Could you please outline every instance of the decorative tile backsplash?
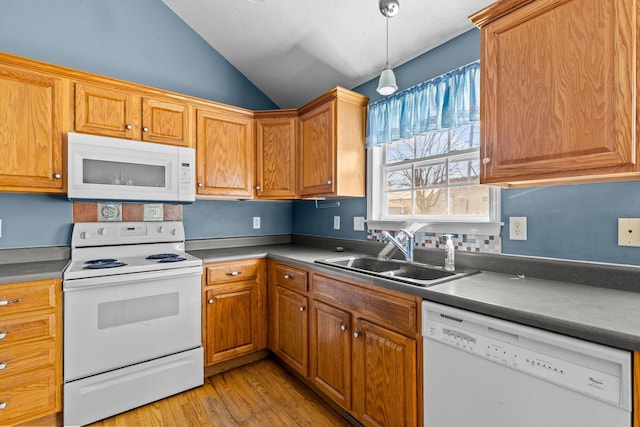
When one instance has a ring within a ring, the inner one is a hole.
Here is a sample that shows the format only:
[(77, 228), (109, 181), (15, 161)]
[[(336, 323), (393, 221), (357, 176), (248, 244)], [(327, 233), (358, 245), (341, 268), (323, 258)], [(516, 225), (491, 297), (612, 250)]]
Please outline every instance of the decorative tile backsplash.
[[(501, 254), (501, 240), (500, 236), (471, 235), (472, 234), (451, 234), (455, 249), (459, 251), (497, 254)], [(415, 233), (416, 243), (415, 241), (416, 248), (435, 249), (444, 249), (446, 240), (444, 236), (449, 233), (420, 232)], [(368, 237), (369, 240), (381, 241), (380, 237), (383, 230), (370, 230)], [(390, 234), (395, 235), (395, 232), (390, 232)]]
[(138, 203), (104, 202), (73, 202), (73, 222), (104, 222), (108, 221), (121, 222), (156, 221), (181, 221), (183, 218), (183, 209), (182, 205), (176, 204), (150, 203), (146, 204)]

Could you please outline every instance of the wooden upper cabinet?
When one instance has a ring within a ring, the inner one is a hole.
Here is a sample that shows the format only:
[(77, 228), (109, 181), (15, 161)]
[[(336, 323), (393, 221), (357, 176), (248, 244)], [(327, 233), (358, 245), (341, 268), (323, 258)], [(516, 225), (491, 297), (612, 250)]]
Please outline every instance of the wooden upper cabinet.
[(80, 132), (188, 147), (193, 147), (192, 131), (191, 108), (188, 104), (179, 102), (172, 99), (162, 99), (158, 97), (145, 97), (125, 89), (120, 90), (115, 88), (83, 83), (75, 83), (75, 131)]
[(53, 193), (63, 193), (65, 179), (63, 167), (63, 135), (69, 119), (69, 81), (44, 72), (4, 64), (0, 65), (0, 154), (0, 191), (9, 191)]
[(281, 199), (291, 199), (296, 197), (297, 167), (297, 110), (284, 110), (271, 112), (255, 112), (256, 138), (256, 196), (260, 198)]
[(196, 164), (197, 188), (197, 196), (249, 199), (253, 197), (254, 144), (253, 121), (251, 112), (237, 112), (213, 109), (197, 109), (196, 144), (197, 159)]
[(333, 197), (342, 196), (365, 197), (366, 160), (365, 141), (366, 107), (369, 98), (339, 87), (299, 109), (299, 132), (300, 155), (299, 166), (299, 188), (301, 197)]
[(481, 30), (481, 135), (482, 183), (505, 185), (531, 185), (639, 178), (636, 99), (639, 93), (635, 82), (638, 75), (637, 51), (638, 43), (638, 0), (502, 0), (471, 16), (472, 20)]

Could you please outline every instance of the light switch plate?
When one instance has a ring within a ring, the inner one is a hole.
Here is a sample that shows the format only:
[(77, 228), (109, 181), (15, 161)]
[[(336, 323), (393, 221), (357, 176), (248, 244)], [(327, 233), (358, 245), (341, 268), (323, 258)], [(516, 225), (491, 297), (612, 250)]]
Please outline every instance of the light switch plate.
[(354, 231), (364, 231), (365, 229), (365, 224), (364, 217), (354, 217), (353, 222), (354, 220)]
[(527, 217), (509, 217), (509, 240), (527, 240)]
[(261, 227), (261, 218), (259, 217), (253, 217), (253, 229), (260, 229)]
[(618, 218), (618, 246), (629, 246), (640, 247), (640, 218)]

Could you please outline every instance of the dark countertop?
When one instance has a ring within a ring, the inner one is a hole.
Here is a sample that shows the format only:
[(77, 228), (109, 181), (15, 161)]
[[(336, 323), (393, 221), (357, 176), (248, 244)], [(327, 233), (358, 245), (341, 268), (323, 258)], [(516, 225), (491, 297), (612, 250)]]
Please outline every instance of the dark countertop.
[[(623, 349), (640, 351), (640, 292), (623, 288), (619, 289), (528, 277), (519, 280), (515, 275), (486, 271), (427, 288), (410, 285), (318, 264), (314, 261), (333, 257), (362, 254), (358, 251), (338, 253), (334, 250), (318, 247), (293, 244), (269, 245), (189, 250), (189, 253), (202, 259), (206, 263), (265, 257), (331, 274), (338, 277), (367, 283), (416, 295), (429, 300), (555, 332)], [(0, 284), (60, 277), (68, 261), (64, 260), (0, 264)]]
[(0, 284), (5, 284), (19, 282), (58, 278), (62, 278), (62, 273), (69, 261), (67, 260), (52, 260), (48, 261), (29, 262), (5, 264), (0, 264)]
[(427, 288), (418, 287), (318, 264), (314, 260), (357, 254), (353, 252), (338, 253), (330, 250), (294, 245), (257, 246), (256, 247), (189, 251), (191, 254), (201, 258), (207, 263), (268, 256), (272, 259), (295, 264), (345, 278), (376, 285), (420, 296), (425, 299), (551, 331), (623, 349), (640, 351), (640, 293), (616, 289), (533, 278), (519, 279), (514, 275), (486, 271)]

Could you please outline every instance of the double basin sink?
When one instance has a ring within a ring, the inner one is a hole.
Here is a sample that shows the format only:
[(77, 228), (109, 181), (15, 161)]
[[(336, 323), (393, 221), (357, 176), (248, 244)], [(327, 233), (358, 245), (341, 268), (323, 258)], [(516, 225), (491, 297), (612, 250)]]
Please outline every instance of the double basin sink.
[(461, 269), (453, 271), (448, 271), (441, 267), (418, 263), (391, 259), (383, 259), (367, 256), (348, 256), (315, 261), (318, 263), (357, 272), (422, 287), (427, 287), (431, 286), (477, 273), (478, 271)]

